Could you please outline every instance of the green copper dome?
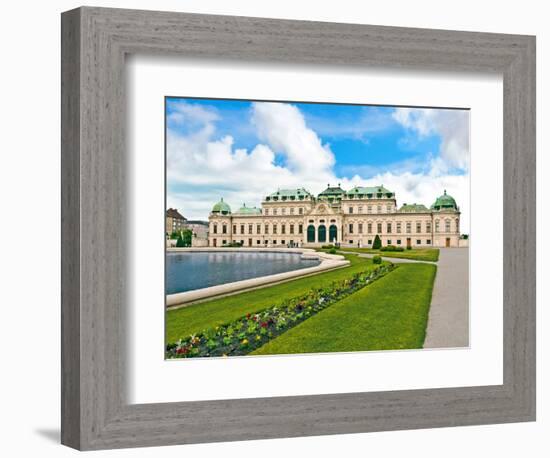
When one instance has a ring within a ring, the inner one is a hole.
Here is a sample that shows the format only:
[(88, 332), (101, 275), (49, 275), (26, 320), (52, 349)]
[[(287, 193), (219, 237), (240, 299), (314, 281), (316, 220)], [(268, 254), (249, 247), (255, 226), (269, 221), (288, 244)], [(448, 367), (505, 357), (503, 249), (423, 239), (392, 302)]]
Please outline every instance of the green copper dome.
[(212, 211), (212, 213), (219, 213), (225, 215), (227, 214), (231, 214), (231, 209), (229, 205), (223, 201), (222, 197), (221, 200), (213, 206)]
[(445, 190), (443, 195), (437, 198), (435, 202), (431, 207), (432, 209), (437, 211), (442, 210), (449, 209), (454, 210), (458, 210), (458, 207), (454, 198), (447, 194)]

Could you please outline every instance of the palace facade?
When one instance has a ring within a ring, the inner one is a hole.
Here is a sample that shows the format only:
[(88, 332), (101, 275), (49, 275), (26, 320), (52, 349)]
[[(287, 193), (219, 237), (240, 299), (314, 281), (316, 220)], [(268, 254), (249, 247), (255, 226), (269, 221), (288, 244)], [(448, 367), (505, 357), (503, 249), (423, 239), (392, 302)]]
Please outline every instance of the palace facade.
[(246, 247), (260, 247), (315, 246), (338, 243), (345, 246), (372, 247), (376, 235), (380, 236), (383, 246), (391, 245), (416, 248), (433, 247), (458, 247), (460, 236), (460, 211), (454, 198), (445, 192), (428, 208), (421, 204), (404, 204), (398, 208), (395, 194), (383, 186), (367, 187), (355, 187), (348, 191), (330, 185), (316, 197), (303, 188), (295, 189), (281, 189), (265, 197), (260, 208), (243, 206), (234, 213), (223, 199), (214, 205), (209, 217), (208, 245), (212, 247), (238, 243)]

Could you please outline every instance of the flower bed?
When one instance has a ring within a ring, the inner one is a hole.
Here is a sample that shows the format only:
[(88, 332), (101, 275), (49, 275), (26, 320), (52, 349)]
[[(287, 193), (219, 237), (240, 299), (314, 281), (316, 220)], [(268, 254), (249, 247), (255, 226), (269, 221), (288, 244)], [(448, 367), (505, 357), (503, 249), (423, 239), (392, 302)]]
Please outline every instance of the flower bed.
[(273, 306), (255, 314), (249, 314), (233, 322), (181, 339), (177, 342), (166, 344), (166, 358), (173, 358), (232, 356), (245, 355), (260, 347), (269, 341), (340, 300), (373, 282), (394, 269), (394, 264), (384, 264), (369, 272), (358, 273), (348, 279), (334, 283), (322, 289), (313, 290), (307, 294), (284, 302), (279, 306)]

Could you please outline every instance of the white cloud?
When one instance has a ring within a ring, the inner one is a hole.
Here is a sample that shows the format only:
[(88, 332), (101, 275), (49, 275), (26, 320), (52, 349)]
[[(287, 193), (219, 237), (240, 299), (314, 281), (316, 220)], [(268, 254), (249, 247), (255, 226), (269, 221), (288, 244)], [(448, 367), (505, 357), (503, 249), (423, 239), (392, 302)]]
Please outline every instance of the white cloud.
[(469, 111), (465, 110), (437, 109), (397, 108), (393, 114), (393, 118), (400, 124), (406, 128), (416, 132), (420, 136), (438, 135), (441, 139), (440, 156), (433, 165), (442, 172), (452, 169), (468, 170), (470, 158), (469, 151)]

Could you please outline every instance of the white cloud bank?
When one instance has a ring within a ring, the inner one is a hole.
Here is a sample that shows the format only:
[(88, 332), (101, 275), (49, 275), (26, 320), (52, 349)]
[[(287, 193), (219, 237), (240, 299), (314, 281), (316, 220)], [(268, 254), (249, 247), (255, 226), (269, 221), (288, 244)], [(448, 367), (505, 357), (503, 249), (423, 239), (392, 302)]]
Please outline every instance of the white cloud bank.
[(190, 118), (199, 126), (194, 133), (186, 136), (178, 134), (176, 130), (169, 130), (167, 138), (167, 175), (170, 187), (167, 199), (168, 206), (179, 208), (184, 215), (191, 219), (206, 219), (213, 204), (223, 196), (235, 211), (244, 203), (258, 206), (265, 195), (279, 188), (304, 187), (314, 194), (321, 192), (328, 184), (340, 183), (344, 189), (357, 185), (383, 185), (396, 193), (399, 205), (406, 203), (421, 203), (428, 206), (445, 190), (457, 200), (462, 209), (461, 232), (469, 233), (469, 176), (448, 173), (453, 169), (468, 170), (469, 159), (468, 136), (468, 112), (412, 109), (398, 108), (393, 115), (397, 122), (421, 135), (439, 135), (442, 139), (440, 156), (433, 160), (429, 173), (387, 172), (366, 178), (356, 174), (350, 177), (337, 177), (333, 171), (335, 159), (329, 145), (323, 143), (317, 134), (307, 126), (304, 117), (297, 107), (290, 104), (261, 102), (252, 104), (251, 119), (262, 142), (249, 151), (235, 147), (232, 136), (216, 137), (217, 114), (200, 106), (182, 103), (171, 119), (172, 123), (184, 122)]

